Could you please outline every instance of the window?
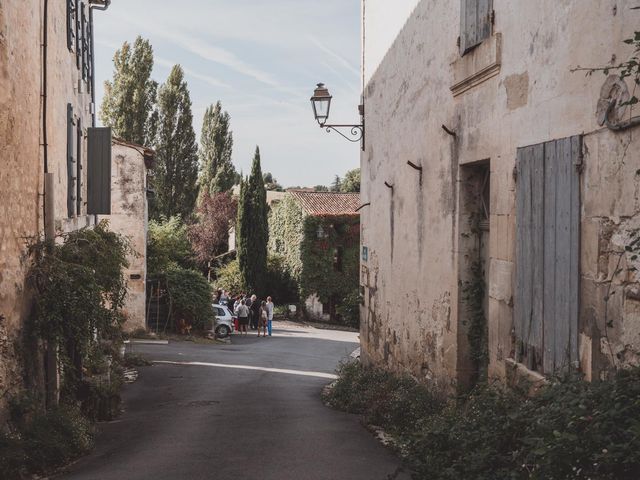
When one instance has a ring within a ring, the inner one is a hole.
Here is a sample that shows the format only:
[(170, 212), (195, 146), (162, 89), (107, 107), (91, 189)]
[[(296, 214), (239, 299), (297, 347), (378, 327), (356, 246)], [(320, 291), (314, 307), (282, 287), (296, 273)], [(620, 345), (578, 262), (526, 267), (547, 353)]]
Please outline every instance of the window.
[(76, 27), (77, 7), (77, 0), (67, 0), (67, 46), (70, 51), (74, 51), (76, 47), (76, 33), (77, 25)]
[(579, 171), (582, 160), (582, 137), (575, 136), (517, 149), (516, 216), (516, 282), (514, 300), (514, 319), (516, 339), (516, 360), (526, 365), (530, 369), (549, 374), (565, 369), (577, 360), (579, 289), (580, 176)]
[(460, 54), (464, 55), (470, 51), (491, 35), (491, 30), (493, 14), (492, 0), (461, 0), (461, 17), (460, 40)]
[(74, 114), (72, 105), (69, 103), (67, 106), (67, 185), (67, 215), (69, 218), (74, 217), (76, 212), (75, 208), (76, 194), (76, 176), (77, 172), (76, 167), (76, 159), (75, 150), (76, 146), (75, 141), (75, 128), (76, 124), (74, 120)]

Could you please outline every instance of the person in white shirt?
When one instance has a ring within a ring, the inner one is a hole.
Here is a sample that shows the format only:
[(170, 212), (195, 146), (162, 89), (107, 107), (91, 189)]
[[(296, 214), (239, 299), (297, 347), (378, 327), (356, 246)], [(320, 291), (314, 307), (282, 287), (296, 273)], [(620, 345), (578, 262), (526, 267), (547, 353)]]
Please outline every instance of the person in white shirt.
[(244, 332), (245, 335), (247, 335), (247, 327), (249, 323), (249, 308), (245, 304), (245, 300), (242, 300), (235, 312), (238, 317), (239, 328), (240, 333)]
[(267, 317), (268, 315), (267, 323), (267, 327), (268, 335), (271, 336), (272, 334), (272, 323), (274, 311), (274, 305), (272, 301), (272, 297), (268, 295), (266, 305)]

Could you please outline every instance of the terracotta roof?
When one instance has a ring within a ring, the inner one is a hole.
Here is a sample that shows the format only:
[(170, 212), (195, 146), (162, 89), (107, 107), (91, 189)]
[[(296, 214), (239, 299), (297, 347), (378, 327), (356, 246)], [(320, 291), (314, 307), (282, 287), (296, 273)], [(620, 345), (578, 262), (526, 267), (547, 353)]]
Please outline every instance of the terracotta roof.
[(311, 215), (344, 215), (349, 214), (358, 215), (356, 210), (360, 205), (360, 193), (313, 192), (298, 190), (288, 190), (287, 192), (299, 201), (304, 210)]

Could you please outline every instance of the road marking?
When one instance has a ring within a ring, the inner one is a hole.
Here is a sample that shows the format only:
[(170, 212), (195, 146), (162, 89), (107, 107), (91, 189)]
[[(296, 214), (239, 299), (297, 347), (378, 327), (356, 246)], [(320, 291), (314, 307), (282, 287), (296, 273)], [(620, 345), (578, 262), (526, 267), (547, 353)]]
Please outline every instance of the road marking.
[(242, 365), (232, 365), (215, 363), (199, 362), (187, 362), (165, 361), (153, 361), (152, 364), (162, 364), (188, 366), (203, 366), (219, 368), (227, 368), (236, 369), (253, 370), (274, 373), (279, 373), (315, 377), (329, 379), (338, 379), (337, 375), (328, 373), (311, 371), (306, 371), (286, 369), (272, 368), (252, 366)]

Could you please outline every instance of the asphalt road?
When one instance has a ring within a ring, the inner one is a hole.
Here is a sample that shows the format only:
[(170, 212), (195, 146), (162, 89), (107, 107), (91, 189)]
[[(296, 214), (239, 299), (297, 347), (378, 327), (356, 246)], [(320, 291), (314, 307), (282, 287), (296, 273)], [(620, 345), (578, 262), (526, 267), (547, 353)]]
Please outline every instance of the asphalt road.
[(321, 403), (320, 391), (329, 382), (337, 364), (357, 347), (355, 333), (316, 329), (275, 323), (274, 336), (267, 338), (233, 336), (231, 345), (200, 345), (189, 342), (178, 342), (167, 345), (135, 345), (135, 351), (154, 361), (171, 362), (141, 368), (138, 380), (124, 389), (123, 396), (125, 412), (117, 421), (101, 424), (94, 452), (71, 466), (63, 479), (120, 480), (150, 479), (283, 480), (366, 480), (409, 479), (399, 460), (362, 426), (358, 417), (329, 409)]

